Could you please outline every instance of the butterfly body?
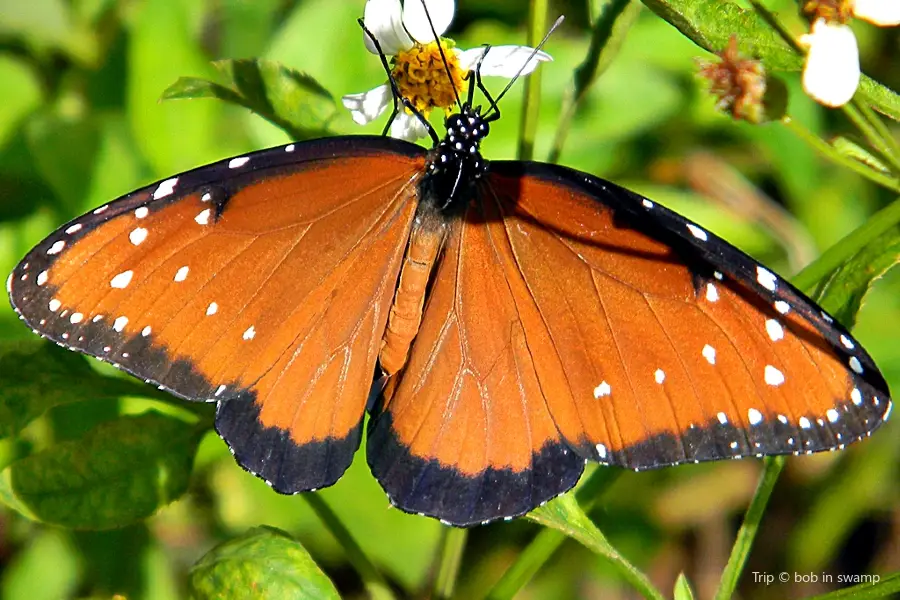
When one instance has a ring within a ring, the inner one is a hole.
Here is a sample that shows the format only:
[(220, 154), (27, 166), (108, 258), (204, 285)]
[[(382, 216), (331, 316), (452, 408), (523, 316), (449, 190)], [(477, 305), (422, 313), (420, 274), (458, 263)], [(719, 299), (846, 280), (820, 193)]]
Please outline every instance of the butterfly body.
[(639, 470), (689, 462), (834, 449), (868, 435), (886, 419), (891, 408), (887, 386), (871, 359), (847, 331), (790, 284), (710, 232), (646, 198), (590, 175), (548, 164), (483, 160), (478, 149), (488, 124), (469, 106), (448, 121), (448, 135), (430, 152), (409, 143), (378, 137), (355, 136), (298, 143), (222, 161), (137, 190), (58, 229), (23, 258), (7, 282), (11, 303), (31, 328), (61, 345), (99, 358), (184, 399), (217, 403), (216, 427), (240, 464), (286, 494), (332, 485), (349, 465), (363, 435), (363, 418), (373, 375), (388, 379), (369, 419), (367, 457), (373, 473), (398, 507), (462, 526), (518, 516), (574, 486), (587, 460)]

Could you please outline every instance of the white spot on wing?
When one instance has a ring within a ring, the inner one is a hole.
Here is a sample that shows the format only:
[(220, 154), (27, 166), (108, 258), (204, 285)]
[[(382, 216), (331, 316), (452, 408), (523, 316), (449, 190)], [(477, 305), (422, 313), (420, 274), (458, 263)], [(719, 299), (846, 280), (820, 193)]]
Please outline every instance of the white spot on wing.
[(728, 423), (728, 419), (726, 414), (723, 412), (718, 412), (717, 414), (717, 418), (720, 423), (724, 425)]
[(763, 421), (763, 417), (762, 413), (758, 410), (754, 408), (750, 408), (748, 411), (748, 418), (750, 425), (757, 425)]
[(48, 271), (44, 270), (38, 274), (36, 281), (38, 286), (42, 286), (43, 285), (47, 282), (48, 278)]
[(610, 395), (611, 391), (611, 387), (606, 381), (602, 381), (594, 390), (594, 397), (598, 399), (602, 397)]
[(48, 307), (50, 311), (55, 312), (61, 307), (61, 302), (57, 299), (54, 298), (49, 301)]
[(93, 213), (95, 215), (101, 214), (107, 210), (109, 206), (108, 205), (104, 205), (94, 210)]
[(716, 361), (716, 350), (711, 345), (707, 344), (703, 348), (701, 353), (704, 358), (710, 363), (708, 364), (714, 365)]
[(82, 229), (82, 224), (74, 224), (66, 229), (65, 232), (70, 235), (75, 233)]
[(285, 151), (288, 152), (292, 152), (295, 150), (295, 146), (294, 144), (290, 144), (285, 147)]
[(62, 240), (58, 240), (47, 250), (47, 254), (52, 255), (57, 254), (63, 250), (65, 246), (65, 241)]
[(785, 378), (783, 373), (772, 365), (766, 365), (764, 372), (764, 379), (767, 384), (773, 386), (778, 386), (784, 383)]
[(97, 314), (99, 315), (94, 316), (92, 320), (94, 323), (101, 321), (103, 319), (103, 315), (101, 314)]
[(642, 200), (642, 204), (645, 208), (649, 209), (651, 209), (654, 207), (654, 203), (648, 199), (644, 199)]
[(76, 312), (71, 315), (70, 319), (69, 319), (72, 324), (76, 324), (81, 322), (83, 320), (84, 316), (81, 312)]
[(245, 165), (251, 158), (244, 156), (242, 157), (237, 157), (230, 160), (228, 164), (228, 169), (234, 169), (239, 168)]
[(654, 374), (654, 378), (657, 384), (662, 384), (665, 380), (666, 375), (664, 371), (660, 369), (657, 369)]
[(784, 331), (782, 326), (777, 320), (773, 319), (768, 319), (765, 324), (766, 330), (771, 340), (774, 342), (778, 341), (784, 338)]
[(776, 277), (773, 273), (761, 266), (757, 266), (757, 280), (760, 285), (771, 291), (775, 291), (777, 282)]
[(140, 245), (146, 239), (148, 234), (148, 230), (142, 227), (138, 227), (133, 230), (129, 233), (129, 239), (132, 244), (136, 246)]
[(218, 308), (217, 302), (213, 302), (208, 305), (206, 312), (206, 315), (209, 316), (213, 315), (217, 312)]
[(220, 385), (217, 389), (214, 394), (214, 396), (218, 397), (219, 396), (226, 390), (226, 386), (224, 385)]
[(851, 392), (850, 396), (853, 404), (859, 406), (862, 402), (862, 396), (860, 391), (858, 388), (854, 388)]
[(189, 266), (183, 266), (179, 268), (174, 277), (174, 282), (182, 282), (186, 279), (189, 272)]
[(254, 326), (250, 326), (243, 334), (242, 336), (244, 340), (250, 340), (254, 338), (255, 336), (255, 330)]
[(601, 460), (603, 460), (607, 458), (607, 453), (608, 455), (607, 449), (605, 445), (601, 443), (597, 443), (595, 447)]
[(114, 288), (121, 289), (125, 289), (130, 283), (132, 279), (133, 275), (133, 270), (128, 270), (114, 276), (110, 281), (110, 286)]
[(829, 421), (833, 423), (837, 421), (838, 420), (840, 415), (837, 411), (832, 408), (826, 411), (826, 415)]
[(134, 211), (135, 218), (142, 219), (149, 215), (149, 210), (147, 206), (142, 206), (138, 208)]
[(147, 337), (151, 334), (152, 330), (151, 326), (147, 325), (149, 326), (145, 326), (141, 332), (142, 337)]
[(798, 423), (802, 429), (808, 429), (811, 427), (811, 423), (808, 418), (804, 417), (800, 417), (798, 421)]
[(712, 283), (708, 283), (706, 290), (706, 299), (710, 302), (716, 302), (719, 298), (718, 290)]
[(851, 350), (855, 348), (855, 346), (853, 342), (846, 336), (842, 334), (840, 337), (841, 342), (844, 347)]
[(786, 416), (781, 414), (780, 413), (777, 417), (777, 418), (781, 423), (786, 424), (788, 423), (788, 420)]
[(786, 302), (782, 300), (777, 300), (774, 304), (775, 309), (782, 314), (787, 314), (790, 310), (790, 305)]
[(212, 197), (211, 193), (207, 192), (201, 196), (201, 201), (204, 202), (209, 202), (212, 198)]
[(123, 331), (128, 322), (128, 318), (124, 316), (120, 316), (115, 319), (113, 327), (115, 331), (119, 332)]
[(202, 225), (206, 225), (208, 224), (211, 211), (210, 209), (205, 209), (198, 214), (194, 219), (198, 224)]
[(861, 364), (857, 357), (854, 356), (849, 359), (849, 366), (855, 373), (859, 374), (863, 374), (863, 369)]
[[(173, 193), (178, 181), (178, 177), (173, 177), (160, 183), (153, 194), (153, 199), (156, 200), (170, 195)], [(139, 218), (143, 218), (142, 216), (135, 215)]]
[(696, 238), (702, 241), (707, 241), (708, 237), (707, 233), (702, 229), (695, 225), (688, 222), (687, 227), (691, 234)]

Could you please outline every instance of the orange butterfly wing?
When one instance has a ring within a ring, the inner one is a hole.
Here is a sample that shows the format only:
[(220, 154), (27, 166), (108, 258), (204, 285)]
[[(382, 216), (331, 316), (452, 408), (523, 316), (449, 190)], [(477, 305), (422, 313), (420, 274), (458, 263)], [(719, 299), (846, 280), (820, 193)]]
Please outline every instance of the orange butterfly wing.
[(216, 426), (242, 466), (265, 479), (279, 492), (293, 492), (331, 485), (349, 465), (360, 440), (362, 419), (380, 344), (415, 209), (415, 181), (425, 162), (419, 147), (381, 138), (349, 138), (275, 148), (197, 169), (137, 191), (64, 226), (25, 257), (10, 278), (10, 296), (17, 311), (34, 330), (62, 345), (95, 356), (185, 399), (218, 402)]
[(889, 414), (890, 402), (886, 384), (869, 357), (848, 332), (788, 284), (733, 247), (667, 209), (612, 184), (556, 166), (493, 162), (488, 180), (466, 213), (452, 228), (407, 366), (387, 390), (380, 415), (371, 423), (367, 460), (395, 504), (463, 525), (519, 514), (570, 488), (578, 480), (584, 458), (636, 469), (741, 456), (809, 452), (836, 448), (870, 434)]

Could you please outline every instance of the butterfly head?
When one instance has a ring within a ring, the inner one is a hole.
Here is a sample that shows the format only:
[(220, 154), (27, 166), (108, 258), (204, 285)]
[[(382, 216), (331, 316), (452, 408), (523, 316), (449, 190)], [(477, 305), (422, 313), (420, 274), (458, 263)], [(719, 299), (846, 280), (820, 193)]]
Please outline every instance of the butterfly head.
[(480, 154), (480, 144), (490, 131), (489, 122), (480, 112), (480, 107), (473, 107), (468, 103), (464, 103), (461, 112), (448, 116), (445, 122), (446, 135), (433, 149), (429, 154), (425, 177), (422, 182), (424, 197), (442, 213), (451, 214), (464, 208), (478, 182), (487, 171), (487, 163)]

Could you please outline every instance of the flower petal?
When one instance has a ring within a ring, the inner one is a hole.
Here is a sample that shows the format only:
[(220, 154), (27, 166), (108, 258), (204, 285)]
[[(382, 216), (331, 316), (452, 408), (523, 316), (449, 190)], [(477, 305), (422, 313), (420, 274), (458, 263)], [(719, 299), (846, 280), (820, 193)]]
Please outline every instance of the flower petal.
[(854, 0), (853, 5), (853, 13), (855, 17), (865, 20), (873, 24), (885, 27), (900, 25), (900, 3), (896, 0)]
[[(402, 17), (402, 9), (400, 0), (368, 0), (365, 7), (364, 16), (364, 24), (375, 36), (386, 55), (392, 55), (412, 47), (412, 41), (403, 28)], [(363, 31), (364, 41), (367, 49), (374, 54), (378, 54), (377, 50), (368, 35)]]
[(351, 111), (352, 118), (357, 124), (364, 125), (370, 122), (382, 114), (390, 104), (392, 99), (389, 86), (386, 84), (375, 88), (367, 92), (355, 94), (349, 94), (342, 97), (342, 102), (345, 107)]
[(819, 19), (812, 24), (811, 33), (801, 37), (801, 43), (809, 47), (802, 79), (803, 86), (807, 94), (820, 103), (832, 107), (839, 107), (848, 102), (854, 94), (859, 83), (860, 77), (859, 59), (857, 43), (852, 30), (846, 25), (828, 23), (823, 19)]
[[(425, 44), (434, 41), (434, 32), (440, 37), (446, 32), (453, 18), (455, 10), (455, 0), (405, 0), (403, 15), (403, 23), (411, 36), (420, 43)], [(434, 26), (433, 32), (428, 20), (429, 15)]]
[(421, 138), (428, 136), (428, 131), (424, 124), (415, 116), (401, 109), (391, 126), (391, 136), (397, 138), (413, 142)]
[[(521, 71), (521, 75), (528, 75), (536, 69), (540, 62), (552, 61), (552, 56), (540, 50), (529, 60), (535, 49), (525, 46), (507, 45), (509, 46), (491, 46), (481, 65), (481, 76), (499, 76), (509, 78), (516, 76), (528, 60), (526, 67)], [(467, 71), (474, 68), (484, 52), (484, 48), (474, 48), (460, 52), (460, 66)]]

